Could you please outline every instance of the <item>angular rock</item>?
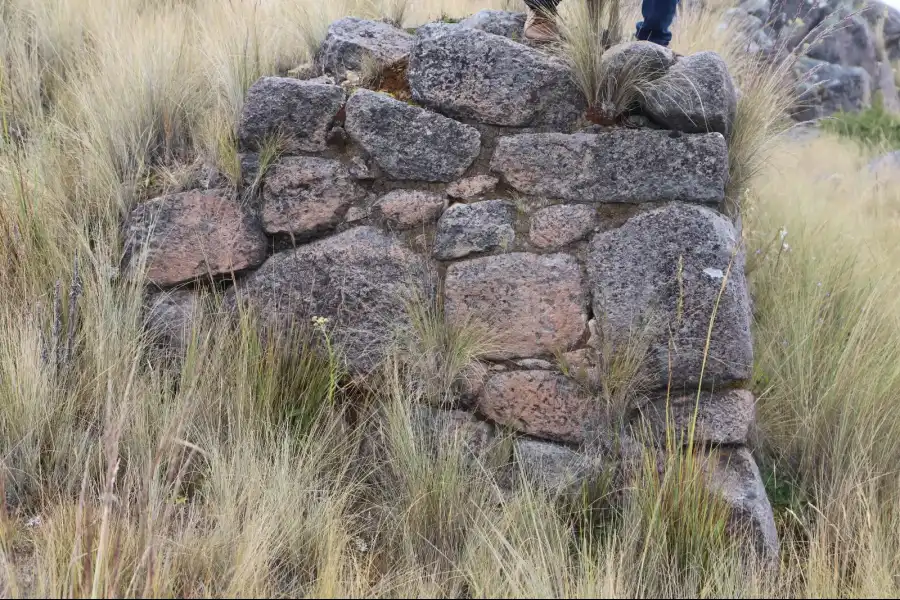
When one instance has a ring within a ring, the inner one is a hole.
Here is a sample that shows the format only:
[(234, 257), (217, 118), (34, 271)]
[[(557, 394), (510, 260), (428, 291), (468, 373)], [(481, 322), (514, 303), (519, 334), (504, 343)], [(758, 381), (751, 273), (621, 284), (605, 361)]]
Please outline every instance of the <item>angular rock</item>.
[(318, 152), (326, 149), (328, 129), (344, 104), (345, 95), (341, 87), (308, 82), (290, 78), (272, 77), (262, 77), (250, 87), (241, 116), (238, 130), (239, 144), (245, 150), (258, 151), (269, 141), (277, 137), (286, 145), (288, 150), (296, 152)]
[(523, 134), (501, 138), (491, 162), (491, 169), (502, 175), (511, 186), (522, 193), (577, 202), (634, 203), (675, 201), (703, 203), (717, 203), (723, 200), (728, 167), (726, 140), (718, 133), (687, 135), (663, 131), (636, 129), (616, 129), (595, 134)]
[(713, 393), (703, 392), (697, 406), (697, 395), (693, 394), (672, 398), (668, 404), (668, 423), (666, 401), (665, 397), (656, 399), (645, 404), (636, 411), (635, 423), (645, 423), (657, 442), (665, 448), (668, 429), (674, 443), (687, 446), (690, 441), (690, 430), (694, 426), (694, 439), (697, 444), (730, 445), (746, 444), (751, 425), (755, 422), (755, 399), (749, 390), (731, 390), (725, 392)]
[(560, 374), (543, 370), (511, 371), (493, 374), (487, 381), (478, 402), (479, 411), (493, 421), (533, 436), (545, 439), (567, 443), (581, 443), (593, 436), (600, 419), (601, 401), (590, 397), (584, 389), (571, 380)]
[(580, 494), (584, 486), (596, 485), (601, 488), (609, 476), (613, 466), (598, 457), (591, 457), (560, 444), (524, 437), (516, 439), (514, 453), (519, 472), (526, 480), (545, 492), (552, 494)]
[(335, 160), (313, 157), (298, 156), (284, 158), (272, 166), (265, 178), (263, 189), (262, 221), (265, 231), (271, 234), (289, 234), (301, 237), (324, 231), (337, 225), (352, 204), (365, 198), (365, 190), (355, 183), (348, 171), (341, 163)]
[(595, 207), (587, 205), (555, 205), (537, 211), (532, 215), (529, 238), (530, 242), (535, 246), (542, 249), (556, 249), (582, 239), (594, 230), (597, 222), (597, 212)]
[(728, 137), (731, 133), (737, 105), (737, 93), (727, 66), (720, 56), (713, 52), (700, 52), (681, 59), (670, 68), (666, 74), (643, 87), (641, 103), (645, 113), (655, 121), (671, 129), (691, 133), (718, 132)]
[(468, 204), (454, 204), (444, 212), (439, 220), (434, 250), (434, 257), (440, 260), (449, 260), (466, 256), (474, 253), (509, 247), (515, 239), (515, 232), (513, 226), (515, 219), (515, 206), (499, 199)]
[(566, 130), (573, 129), (584, 114), (586, 103), (562, 62), (540, 51), (505, 38), (476, 29), (450, 24), (434, 23), (419, 28), (410, 57), (408, 79), (414, 100), (426, 106), (457, 118), (469, 119), (488, 124), (515, 127), (549, 127)]
[(750, 451), (743, 447), (729, 449), (723, 448), (714, 452), (710, 459), (714, 459), (708, 470), (708, 484), (711, 490), (720, 495), (730, 507), (731, 513), (729, 528), (733, 534), (744, 531), (748, 533), (760, 558), (769, 563), (777, 563), (780, 547), (772, 509), (758, 468)]
[(792, 118), (802, 121), (820, 119), (840, 111), (847, 112), (858, 112), (871, 106), (871, 78), (865, 70), (859, 67), (844, 67), (804, 57), (799, 57), (795, 69), (798, 78), (797, 89), (797, 105), (792, 112)]
[(466, 450), (476, 456), (482, 456), (490, 448), (496, 437), (495, 427), (488, 423), (479, 420), (471, 413), (459, 410), (447, 410), (421, 405), (415, 405), (411, 407), (413, 421), (420, 433), (425, 435), (429, 444), (439, 449), (451, 448), (455, 444), (459, 444)]
[(197, 293), (192, 290), (184, 289), (160, 292), (151, 296), (148, 300), (144, 320), (145, 326), (153, 341), (162, 347), (167, 356), (174, 357), (184, 357), (190, 342), (195, 320), (200, 314), (200, 302)]
[(491, 360), (542, 356), (571, 349), (586, 332), (588, 302), (580, 266), (575, 258), (566, 254), (539, 255), (527, 253), (510, 253), (454, 263), (448, 267), (444, 287), (445, 316), (448, 322), (461, 325), (467, 324), (490, 334), (491, 349), (484, 356)]
[(480, 149), (480, 135), (478, 130), (443, 116), (394, 99), (387, 95), (366, 90), (358, 90), (346, 103), (346, 129), (352, 139), (364, 149), (390, 178), (427, 181), (447, 182), (460, 177), (478, 156)]
[(462, 199), (476, 199), (494, 191), (499, 182), (498, 178), (488, 175), (477, 175), (451, 183), (447, 188), (447, 193), (451, 198)]
[(126, 228), (125, 257), (129, 270), (138, 267), (142, 251), (147, 250), (147, 277), (150, 283), (161, 286), (171, 286), (198, 278), (223, 275), (259, 266), (266, 258), (267, 240), (257, 221), (223, 190), (211, 190), (206, 192), (192, 191), (160, 197), (138, 205), (131, 213)]
[(394, 227), (401, 230), (413, 228), (436, 221), (443, 211), (446, 205), (446, 200), (441, 196), (431, 192), (405, 189), (390, 192), (379, 199), (373, 207), (374, 212)]
[(672, 51), (667, 48), (648, 41), (632, 41), (613, 46), (603, 53), (600, 60), (601, 70), (607, 76), (622, 77), (624, 71), (635, 74), (640, 73), (642, 77), (652, 80), (664, 75), (675, 62), (675, 57)]
[(739, 7), (751, 15), (763, 22), (767, 21), (769, 17), (771, 6), (770, 0), (743, 0), (739, 5)]
[(824, 33), (811, 42), (806, 57), (848, 67), (861, 67), (874, 79), (877, 74), (876, 43), (875, 34), (864, 18), (857, 14), (850, 14), (850, 10), (841, 8), (830, 15), (823, 25)]
[(372, 227), (362, 226), (270, 257), (258, 270), (240, 282), (238, 298), (247, 302), (268, 324), (284, 324), (292, 321), (302, 326), (308, 324), (313, 317), (321, 316), (330, 319), (332, 341), (343, 353), (354, 371), (366, 372), (376, 365), (389, 341), (396, 332), (410, 328), (410, 319), (406, 309), (406, 300), (415, 294), (428, 299), (434, 297), (436, 268), (431, 262), (408, 249), (398, 240)]
[(324, 71), (343, 77), (348, 70), (359, 71), (363, 65), (364, 56), (369, 56), (385, 66), (392, 65), (407, 59), (414, 40), (413, 36), (404, 31), (384, 22), (367, 20), (354, 17), (346, 17), (331, 23), (322, 46), (317, 55), (317, 62)]
[(526, 17), (525, 13), (497, 10), (482, 10), (458, 22), (460, 26), (479, 29), (488, 33), (505, 37), (515, 40), (522, 40)]
[[(704, 386), (750, 378), (753, 355), (751, 339), (749, 298), (744, 275), (744, 254), (737, 249), (740, 241), (730, 221), (724, 216), (704, 207), (681, 204), (670, 204), (631, 218), (622, 227), (595, 235), (590, 245), (588, 271), (593, 293), (593, 312), (605, 340), (611, 344), (614, 353), (631, 346), (646, 346), (645, 375), (650, 383), (664, 387), (671, 383), (673, 394), (687, 393), (698, 383), (702, 368)], [(714, 313), (715, 319), (704, 369), (704, 356), (709, 323)], [(718, 297), (730, 263), (731, 269), (724, 292)]]

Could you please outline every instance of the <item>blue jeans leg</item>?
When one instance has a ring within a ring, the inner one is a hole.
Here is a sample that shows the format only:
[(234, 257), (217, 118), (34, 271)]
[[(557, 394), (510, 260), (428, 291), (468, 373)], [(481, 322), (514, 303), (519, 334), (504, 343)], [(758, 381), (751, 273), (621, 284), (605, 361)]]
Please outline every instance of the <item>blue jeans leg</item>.
[(676, 14), (678, 0), (642, 0), (642, 12), (643, 20), (637, 23), (636, 37), (640, 40), (646, 40), (667, 47), (672, 37), (670, 27)]

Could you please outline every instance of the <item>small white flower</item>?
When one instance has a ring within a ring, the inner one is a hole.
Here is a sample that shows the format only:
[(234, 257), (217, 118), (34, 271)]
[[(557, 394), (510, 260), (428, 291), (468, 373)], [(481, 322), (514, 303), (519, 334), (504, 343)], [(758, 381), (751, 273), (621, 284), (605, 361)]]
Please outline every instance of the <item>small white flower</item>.
[(780, 236), (781, 240), (784, 240), (788, 234), (788, 231), (785, 226), (780, 229)]
[(782, 247), (785, 252), (790, 252), (791, 250), (791, 248), (789, 244), (788, 243), (784, 243)]
[(42, 517), (39, 515), (29, 518), (25, 525), (29, 528), (36, 528), (42, 526)]

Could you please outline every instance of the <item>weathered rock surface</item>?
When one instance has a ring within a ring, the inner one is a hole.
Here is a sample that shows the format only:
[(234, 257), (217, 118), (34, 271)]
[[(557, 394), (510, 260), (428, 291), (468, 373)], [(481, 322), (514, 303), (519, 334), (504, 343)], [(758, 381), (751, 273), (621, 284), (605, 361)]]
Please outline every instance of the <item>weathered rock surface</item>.
[(875, 35), (870, 26), (862, 16), (857, 14), (850, 14), (849, 10), (842, 9), (832, 14), (829, 18), (833, 22), (831, 26), (825, 25), (825, 33), (811, 43), (807, 53), (808, 57), (847, 67), (861, 67), (874, 79), (877, 73), (876, 44)]
[(257, 151), (265, 144), (277, 138), (291, 151), (314, 152), (326, 150), (328, 130), (344, 103), (344, 91), (339, 87), (280, 77), (263, 77), (255, 82), (249, 89), (239, 124), (238, 134), (240, 146), (247, 150)]
[(197, 293), (192, 290), (183, 289), (179, 290), (164, 291), (154, 294), (148, 298), (144, 318), (144, 324), (152, 339), (158, 346), (165, 349), (169, 357), (179, 358), (184, 356), (191, 340), (192, 330), (196, 319), (200, 314), (200, 302)]
[(137, 268), (143, 249), (147, 250), (147, 276), (150, 283), (160, 286), (171, 286), (201, 277), (225, 275), (257, 266), (265, 260), (267, 245), (265, 236), (255, 219), (222, 190), (212, 190), (205, 192), (193, 191), (160, 197), (138, 205), (131, 213), (127, 226), (125, 248), (125, 256), (129, 269)]
[(521, 475), (528, 481), (539, 488), (551, 494), (581, 493), (582, 488), (602, 481), (614, 467), (598, 457), (590, 457), (565, 446), (527, 437), (521, 437), (516, 440), (514, 453)]
[(492, 359), (534, 357), (567, 350), (574, 346), (586, 332), (588, 302), (580, 266), (575, 258), (566, 254), (539, 255), (527, 253), (512, 253), (486, 257), (455, 263), (448, 267), (445, 283), (445, 314), (448, 322), (471, 325), (489, 333), (492, 347), (485, 357)]
[(718, 393), (703, 392), (697, 405), (697, 395), (693, 394), (671, 398), (667, 408), (665, 398), (659, 398), (646, 403), (637, 410), (635, 424), (645, 423), (657, 442), (665, 446), (668, 431), (675, 444), (687, 445), (690, 441), (690, 433), (693, 426), (695, 443), (718, 445), (722, 444), (735, 445), (746, 443), (750, 428), (755, 420), (755, 399), (749, 390), (732, 390)]
[(438, 222), (434, 251), (435, 259), (446, 260), (464, 257), (470, 254), (509, 247), (516, 236), (513, 226), (515, 219), (515, 207), (508, 202), (500, 200), (492, 200), (468, 204), (455, 204), (445, 211)]
[(403, 189), (390, 192), (379, 199), (373, 207), (375, 214), (380, 216), (397, 229), (403, 230), (412, 228), (436, 221), (443, 211), (446, 205), (446, 200), (441, 196), (431, 192), (416, 190), (407, 190)]
[(357, 371), (366, 371), (375, 365), (380, 358), (386, 344), (396, 331), (411, 326), (405, 303), (414, 292), (426, 298), (433, 297), (435, 289), (435, 267), (429, 260), (414, 253), (397, 240), (372, 227), (363, 226), (272, 256), (258, 270), (239, 283), (239, 298), (244, 299), (267, 321), (273, 324), (295, 322), (304, 326), (317, 315), (331, 320), (333, 342), (343, 351), (351, 367)]
[(515, 40), (522, 40), (526, 17), (525, 13), (497, 10), (482, 10), (458, 22), (460, 26), (483, 30), (488, 33), (505, 37)]
[(451, 448), (458, 444), (475, 456), (482, 456), (490, 448), (496, 437), (495, 428), (491, 424), (477, 419), (472, 413), (459, 410), (446, 410), (423, 405), (415, 405), (411, 407), (413, 422), (429, 443), (436, 448)]
[(542, 249), (557, 249), (584, 238), (595, 228), (597, 221), (597, 212), (594, 206), (586, 205), (555, 205), (537, 211), (532, 215), (529, 238), (530, 242), (535, 246)]
[(600, 401), (589, 396), (583, 388), (561, 374), (543, 370), (499, 372), (493, 375), (487, 380), (478, 403), (479, 411), (493, 421), (539, 438), (568, 443), (580, 443), (592, 437), (600, 419)]
[(764, 23), (769, 17), (771, 6), (770, 0), (743, 0), (739, 5), (740, 8), (744, 10)]
[(523, 193), (578, 202), (634, 203), (675, 201), (703, 203), (717, 203), (723, 201), (727, 170), (727, 148), (723, 135), (716, 133), (688, 135), (656, 130), (617, 129), (594, 134), (524, 134), (505, 137), (500, 140), (491, 162), (491, 169), (502, 175), (512, 187)]
[[(621, 228), (597, 234), (591, 242), (588, 270), (593, 292), (593, 311), (605, 338), (620, 349), (640, 341), (647, 344), (646, 375), (655, 385), (666, 386), (671, 381), (677, 395), (684, 386), (697, 385), (703, 368), (703, 383), (708, 385), (749, 378), (752, 364), (749, 299), (744, 276), (744, 255), (736, 249), (739, 239), (731, 223), (723, 216), (707, 208), (681, 204), (670, 204), (631, 218)], [(704, 354), (710, 320), (716, 314), (704, 370)], [(720, 299), (719, 295), (726, 272), (729, 279)]]
[(364, 56), (368, 56), (386, 66), (393, 65), (406, 59), (412, 46), (414, 38), (408, 33), (389, 24), (379, 21), (366, 20), (354, 17), (345, 17), (334, 22), (330, 25), (324, 41), (317, 56), (317, 62), (325, 72), (343, 76), (348, 70), (359, 71), (363, 63)]
[(290, 234), (302, 237), (329, 229), (338, 224), (351, 204), (365, 198), (365, 190), (356, 184), (345, 167), (339, 161), (323, 158), (298, 156), (284, 158), (272, 166), (265, 178), (263, 189), (262, 223), (267, 233), (274, 234)]
[(642, 79), (655, 79), (665, 74), (675, 62), (675, 57), (672, 51), (667, 48), (648, 41), (635, 41), (614, 45), (601, 55), (600, 63), (602, 72), (607, 76), (613, 76), (621, 79), (624, 74), (640, 74)]
[(346, 129), (352, 139), (364, 149), (391, 179), (449, 182), (460, 177), (478, 156), (480, 149), (480, 135), (478, 130), (438, 114), (396, 100), (385, 94), (359, 89), (346, 103)]
[(413, 97), (417, 102), (451, 116), (496, 125), (515, 127), (550, 127), (567, 130), (575, 128), (586, 108), (586, 104), (562, 62), (538, 50), (481, 30), (452, 24), (434, 23), (419, 28), (410, 57), (408, 77)]
[(700, 52), (682, 58), (671, 67), (666, 74), (643, 87), (641, 104), (649, 117), (668, 128), (690, 133), (718, 132), (728, 137), (731, 133), (737, 105), (737, 96), (735, 86), (725, 63), (719, 55), (713, 52)]
[(859, 67), (845, 67), (804, 57), (798, 59), (795, 71), (799, 79), (798, 83), (799, 99), (792, 115), (796, 120), (811, 120), (829, 116), (839, 111), (854, 112), (862, 110), (871, 106), (871, 78), (865, 70)]
[(488, 175), (477, 175), (451, 183), (447, 188), (447, 193), (451, 198), (462, 199), (473, 199), (481, 197), (494, 191), (499, 182), (498, 178)]
[(777, 532), (772, 511), (759, 470), (749, 450), (743, 447), (729, 449), (725, 448), (716, 451), (713, 456), (716, 460), (712, 462), (708, 471), (710, 489), (719, 494), (731, 508), (730, 528), (734, 533), (745, 531), (753, 541), (759, 556), (764, 560), (771, 562), (777, 561), (780, 549)]

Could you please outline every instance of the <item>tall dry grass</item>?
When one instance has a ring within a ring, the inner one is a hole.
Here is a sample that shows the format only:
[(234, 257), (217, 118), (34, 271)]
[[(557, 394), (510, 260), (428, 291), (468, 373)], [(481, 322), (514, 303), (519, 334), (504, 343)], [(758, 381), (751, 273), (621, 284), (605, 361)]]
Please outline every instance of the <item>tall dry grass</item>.
[[(444, 14), (462, 16), (485, 2), (313, 3), (285, 0), (0, 0), (0, 328), (0, 447), (3, 501), (0, 505), (0, 586), (9, 596), (644, 596), (896, 596), (900, 536), (896, 399), (899, 332), (896, 269), (897, 191), (876, 183), (863, 169), (863, 151), (826, 137), (806, 147), (769, 145), (780, 99), (751, 77), (743, 82), (746, 142), (740, 163), (752, 165), (771, 146), (774, 160), (745, 169), (739, 179), (749, 184), (744, 217), (756, 303), (757, 388), (760, 393), (758, 446), (778, 513), (786, 554), (777, 576), (743, 562), (740, 551), (720, 536), (718, 509), (692, 485), (691, 464), (672, 463), (664, 473), (648, 468), (620, 510), (551, 499), (526, 486), (509, 498), (500, 491), (507, 461), (502, 439), (488, 460), (474, 462), (461, 440), (431, 449), (411, 406), (417, 400), (441, 401), (444, 385), (422, 385), (422, 371), (441, 365), (440, 382), (456, 380), (483, 344), (472, 332), (442, 330), (428, 306), (417, 315), (418, 336), (403, 343), (376, 388), (334, 387), (339, 368), (332, 357), (296, 349), (320, 341), (322, 329), (265, 342), (247, 317), (233, 329), (218, 318), (213, 297), (177, 369), (150, 360), (141, 322), (141, 289), (117, 276), (120, 219), (133, 203), (194, 176), (204, 162), (234, 174), (234, 125), (246, 88), (261, 74), (283, 72), (307, 60), (332, 17), (348, 13), (405, 18), (408, 25)], [(678, 22), (676, 49), (717, 48), (739, 76), (746, 63), (717, 36), (713, 16), (703, 13)]]

